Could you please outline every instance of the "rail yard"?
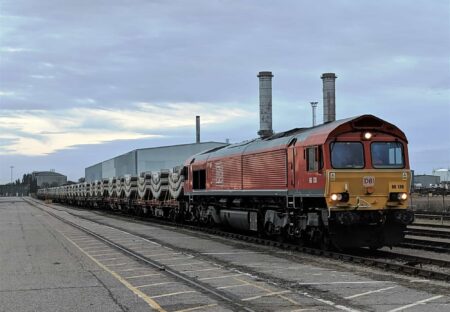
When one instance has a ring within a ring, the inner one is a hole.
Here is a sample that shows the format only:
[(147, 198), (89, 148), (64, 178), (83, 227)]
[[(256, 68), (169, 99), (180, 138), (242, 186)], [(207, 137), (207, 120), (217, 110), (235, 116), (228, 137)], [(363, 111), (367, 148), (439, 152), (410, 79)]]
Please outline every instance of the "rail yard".
[[(15, 235), (21, 242), (19, 251), (6, 243), (2, 254), (17, 253), (31, 262), (7, 261), (3, 300), (6, 307), (15, 303), (22, 292), (31, 293), (24, 305), (32, 310), (51, 310), (46, 304), (60, 300), (68, 305), (66, 310), (138, 311), (150, 309), (161, 311), (395, 311), (410, 310), (444, 311), (450, 309), (450, 229), (442, 214), (439, 220), (418, 210), (416, 216), (410, 204), (412, 174), (409, 167), (408, 140), (402, 130), (389, 122), (368, 114), (335, 121), (335, 73), (323, 73), (324, 124), (274, 133), (271, 124), (272, 72), (258, 73), (260, 88), (260, 137), (239, 143), (201, 142), (197, 117), (197, 143), (137, 150), (86, 168), (87, 181), (52, 187), (41, 187), (34, 197), (4, 199), (0, 204), (5, 235)], [(58, 298), (35, 302), (37, 297), (55, 295), (54, 288), (59, 290)], [(67, 298), (84, 297), (82, 304)], [(20, 264), (27, 264), (25, 274), (20, 271)]]
[[(14, 284), (3, 284), (2, 308), (6, 310), (17, 300), (32, 310), (53, 310), (45, 304), (46, 300), (36, 300), (50, 294), (55, 289), (59, 290), (52, 302), (65, 301), (67, 311), (95, 310), (100, 311), (142, 311), (150, 308), (159, 311), (296, 311), (309, 310), (332, 311), (338, 310), (351, 311), (446, 311), (450, 306), (448, 277), (450, 272), (448, 257), (436, 252), (412, 250), (403, 247), (373, 252), (367, 249), (346, 253), (326, 251), (236, 234), (189, 226), (172, 225), (157, 220), (95, 210), (89, 210), (42, 202), (31, 198), (16, 199), (3, 198), (0, 203), (2, 226), (2, 236), (9, 235), (20, 237), (17, 248), (2, 243), (1, 255), (13, 253), (15, 261), (4, 262), (2, 281), (14, 281)], [(32, 259), (30, 265), (26, 266), (23, 257)], [(66, 300), (77, 297), (84, 300)]]
[(268, 0), (120, 1), (29, 1), (3, 0), (1, 5), (0, 76), (0, 312), (242, 312), (450, 312), (450, 197), (449, 86), (450, 14), (447, 1), (272, 1)]

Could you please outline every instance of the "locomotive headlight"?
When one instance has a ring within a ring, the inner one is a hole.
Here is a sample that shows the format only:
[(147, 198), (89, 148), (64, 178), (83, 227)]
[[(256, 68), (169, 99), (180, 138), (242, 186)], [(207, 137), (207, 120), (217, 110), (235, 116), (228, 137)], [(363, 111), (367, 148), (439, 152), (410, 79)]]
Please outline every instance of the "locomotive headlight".
[(363, 138), (366, 140), (370, 140), (372, 137), (372, 133), (368, 132), (366, 132), (363, 134)]
[(337, 201), (342, 199), (342, 195), (338, 193), (339, 194), (331, 194), (330, 199), (333, 201)]
[(407, 199), (408, 197), (407, 193), (398, 193), (398, 200), (403, 201)]

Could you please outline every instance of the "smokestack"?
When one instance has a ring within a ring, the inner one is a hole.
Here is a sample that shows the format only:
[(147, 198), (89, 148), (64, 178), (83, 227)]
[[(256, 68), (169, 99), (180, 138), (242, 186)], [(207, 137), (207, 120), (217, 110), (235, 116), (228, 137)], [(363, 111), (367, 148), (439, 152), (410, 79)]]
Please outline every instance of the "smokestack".
[(334, 73), (323, 73), (321, 77), (323, 81), (323, 123), (327, 123), (335, 121), (336, 117), (335, 110), (335, 81), (337, 77)]
[(200, 116), (196, 116), (196, 143), (200, 143)]
[(316, 126), (316, 110), (318, 102), (310, 102), (312, 109), (312, 125), (313, 127)]
[(272, 76), (273, 78), (272, 72), (268, 71), (262, 71), (258, 73), (259, 82), (259, 86), (260, 108), (260, 129), (257, 134), (262, 138), (270, 137), (273, 133), (272, 126)]

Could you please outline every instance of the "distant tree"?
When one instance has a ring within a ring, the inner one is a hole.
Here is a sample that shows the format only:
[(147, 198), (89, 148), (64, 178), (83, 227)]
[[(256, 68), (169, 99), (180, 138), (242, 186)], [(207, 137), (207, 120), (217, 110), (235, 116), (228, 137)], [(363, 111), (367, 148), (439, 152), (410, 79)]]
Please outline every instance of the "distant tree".
[(22, 183), (20, 184), (25, 185), (31, 185), (33, 178), (32, 174), (31, 174), (27, 173), (29, 174), (24, 174), (22, 179)]
[(60, 185), (56, 182), (52, 182), (50, 185), (50, 187), (56, 187)]
[(46, 182), (45, 182), (41, 184), (41, 188), (47, 188), (51, 186)]
[(82, 177), (78, 179), (78, 182), (81, 183), (85, 182), (85, 178), (83, 177)]
[(37, 180), (35, 179), (31, 179), (30, 186), (30, 193), (36, 193), (38, 188), (37, 184)]

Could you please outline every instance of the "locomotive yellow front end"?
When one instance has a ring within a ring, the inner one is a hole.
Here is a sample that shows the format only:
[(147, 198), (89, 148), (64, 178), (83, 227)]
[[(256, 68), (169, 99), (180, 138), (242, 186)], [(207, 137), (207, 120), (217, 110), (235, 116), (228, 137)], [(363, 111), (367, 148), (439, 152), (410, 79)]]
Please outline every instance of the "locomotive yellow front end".
[(328, 170), (326, 192), (327, 204), (330, 210), (335, 211), (370, 211), (404, 209), (408, 208), (411, 179), (411, 174), (410, 170), (402, 169), (364, 169), (362, 170)]
[(326, 170), (326, 182), (324, 195), (329, 212), (329, 226), (330, 236), (335, 245), (342, 248), (347, 248), (365, 246), (376, 248), (383, 246), (393, 246), (402, 242), (407, 224), (413, 223), (414, 217), (412, 211), (408, 209), (411, 180), (411, 174), (407, 157), (406, 141), (386, 132), (367, 132), (361, 131), (343, 135), (329, 142), (330, 169)]

